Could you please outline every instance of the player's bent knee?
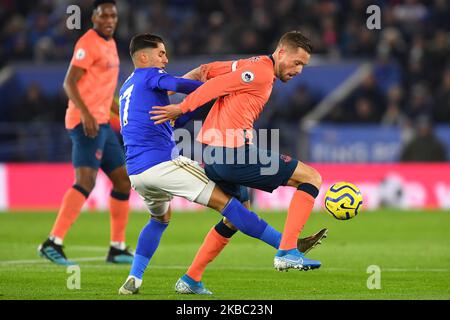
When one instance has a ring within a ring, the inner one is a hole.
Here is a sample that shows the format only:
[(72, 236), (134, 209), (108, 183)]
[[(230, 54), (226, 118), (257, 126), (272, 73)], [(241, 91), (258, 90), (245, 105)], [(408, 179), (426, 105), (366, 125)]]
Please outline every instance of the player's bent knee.
[(89, 193), (94, 189), (95, 185), (95, 180), (85, 179), (77, 179), (75, 183), (77, 185), (81, 187)]
[(152, 219), (159, 221), (159, 222), (168, 224), (170, 221), (170, 216), (167, 214), (166, 214), (162, 216), (153, 216), (152, 214)]
[(301, 162), (299, 162), (295, 171), (290, 180), (291, 181), (291, 185), (297, 186), (302, 183), (308, 183), (313, 185), (319, 189), (321, 189), (320, 188), (322, 184), (322, 178), (320, 174), (317, 170), (312, 167)]
[(213, 197), (216, 188), (217, 188), (215, 183), (211, 180), (210, 179), (203, 189), (194, 200), (194, 202), (200, 204), (207, 207)]
[(207, 204), (207, 206), (219, 212), (221, 212), (225, 207), (231, 198), (230, 196), (226, 194), (216, 185), (215, 184)]
[(169, 202), (162, 202), (164, 203), (160, 203), (157, 205), (152, 206), (148, 208), (150, 213), (152, 217), (153, 218), (158, 220), (161, 221), (165, 219), (170, 218), (170, 212), (169, 210), (170, 206)]
[(113, 184), (113, 189), (116, 190), (121, 193), (129, 193), (131, 189), (131, 184), (129, 180), (127, 178)]
[(311, 176), (311, 181), (310, 183), (317, 187), (319, 190), (322, 184), (322, 178), (321, 174), (316, 170), (317, 169), (311, 168), (313, 171), (312, 178)]
[(75, 184), (79, 185), (87, 191), (90, 192), (94, 189), (97, 175), (97, 170), (89, 167), (80, 167), (75, 169), (76, 180)]

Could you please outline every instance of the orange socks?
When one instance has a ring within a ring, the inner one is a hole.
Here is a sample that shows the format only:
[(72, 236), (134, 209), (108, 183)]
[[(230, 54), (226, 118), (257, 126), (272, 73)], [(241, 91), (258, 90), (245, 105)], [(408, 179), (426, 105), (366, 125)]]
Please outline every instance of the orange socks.
[(202, 277), (204, 271), (209, 262), (215, 259), (220, 253), (230, 240), (231, 239), (220, 235), (216, 230), (214, 226), (206, 236), (202, 245), (199, 249), (193, 261), (186, 274), (194, 280), (196, 281), (200, 281)]
[(281, 241), (279, 248), (281, 250), (289, 250), (297, 248), (297, 240), (300, 233), (307, 221), (314, 205), (315, 198), (310, 194), (306, 192), (301, 190), (297, 190), (294, 194), (288, 209), (287, 217)]
[(109, 202), (110, 202), (110, 218), (111, 242), (125, 242), (125, 234), (126, 226), (128, 221), (129, 209), (129, 194), (123, 194), (113, 191), (112, 190)]
[[(89, 193), (77, 185), (75, 185), (65, 193), (60, 210), (50, 235), (63, 239), (72, 225), (77, 219), (86, 200), (89, 195)], [(125, 242), (125, 231), (128, 220), (129, 206), (129, 194), (123, 194), (113, 191), (112, 191), (110, 196), (111, 228), (111, 241), (116, 242)]]
[(68, 190), (65, 194), (63, 198), (62, 204), (50, 235), (63, 239), (70, 228), (77, 218), (80, 212), (82, 207), (86, 200), (89, 194), (85, 190), (75, 184), (73, 187)]

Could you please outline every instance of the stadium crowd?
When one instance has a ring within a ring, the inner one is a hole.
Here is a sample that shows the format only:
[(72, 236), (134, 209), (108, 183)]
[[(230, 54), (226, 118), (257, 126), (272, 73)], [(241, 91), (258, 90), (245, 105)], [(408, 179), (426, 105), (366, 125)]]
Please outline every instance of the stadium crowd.
[[(373, 70), (353, 93), (324, 119), (331, 122), (371, 123), (398, 126), (410, 126), (425, 117), (432, 123), (450, 123), (450, 4), (445, 0), (424, 1), (416, 0), (380, 0), (376, 1), (358, 0), (339, 1), (335, 0), (304, 1), (286, 0), (222, 0), (218, 1), (200, 0), (138, 0), (122, 1), (117, 2), (119, 22), (115, 37), (121, 59), (128, 59), (128, 45), (130, 36), (139, 32), (151, 31), (164, 37), (167, 41), (170, 57), (174, 59), (181, 59), (196, 55), (259, 54), (270, 52), (275, 46), (274, 39), (288, 30), (299, 29), (311, 38), (314, 46), (314, 53), (338, 61), (346, 59), (361, 59), (373, 62)], [(37, 64), (52, 61), (69, 62), (76, 41), (91, 25), (92, 0), (81, 0), (77, 2), (81, 10), (81, 30), (66, 32), (67, 7), (72, 4), (70, 0), (47, 0), (25, 1), (0, 0), (0, 66), (19, 61), (32, 61)], [(277, 120), (296, 127), (299, 118), (311, 111), (319, 101), (307, 87), (301, 87), (282, 105), (277, 105), (276, 95), (269, 103), (276, 106), (262, 116), (265, 125)], [(29, 112), (26, 119), (11, 118), (11, 120), (62, 121), (63, 115), (58, 108), (64, 98), (60, 95), (53, 97), (44, 97), (37, 86), (29, 89), (22, 99), (17, 101), (17, 108), (30, 108), (30, 99), (46, 100), (47, 107), (36, 111), (35, 116)], [(381, 30), (369, 30), (366, 25), (368, 5), (377, 4), (381, 9)]]

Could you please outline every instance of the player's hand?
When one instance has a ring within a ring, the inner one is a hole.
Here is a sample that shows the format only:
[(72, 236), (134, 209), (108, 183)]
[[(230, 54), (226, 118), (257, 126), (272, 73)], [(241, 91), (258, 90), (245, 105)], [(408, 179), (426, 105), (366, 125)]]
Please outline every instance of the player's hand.
[(83, 126), (84, 132), (85, 135), (91, 138), (95, 138), (97, 136), (99, 129), (99, 124), (98, 124), (96, 119), (88, 112), (81, 114), (81, 121)]
[(169, 104), (171, 105), (163, 106), (154, 106), (150, 112), (148, 112), (152, 115), (153, 115), (150, 119), (156, 122), (154, 123), (156, 124), (161, 124), (167, 121), (174, 120), (176, 120), (182, 113), (181, 109), (178, 104)]

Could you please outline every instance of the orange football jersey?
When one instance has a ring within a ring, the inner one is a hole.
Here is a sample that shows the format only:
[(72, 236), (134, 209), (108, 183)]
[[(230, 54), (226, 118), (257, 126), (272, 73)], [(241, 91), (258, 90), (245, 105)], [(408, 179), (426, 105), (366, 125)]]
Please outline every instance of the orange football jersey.
[(238, 147), (243, 145), (247, 139), (251, 144), (253, 124), (263, 109), (270, 96), (275, 78), (273, 60), (268, 56), (258, 56), (250, 58), (232, 61), (215, 62), (201, 66), (203, 81), (207, 80), (202, 86), (190, 94), (186, 98), (180, 105), (183, 113), (193, 110), (213, 99), (217, 99), (210, 111), (197, 138), (201, 143), (215, 146)]
[[(117, 84), (119, 72), (119, 59), (116, 44), (114, 39), (107, 40), (99, 35), (94, 29), (90, 29), (77, 41), (71, 63), (73, 65), (85, 69), (86, 71), (77, 84), (82, 99), (99, 124), (108, 123), (110, 118), (110, 112)], [(68, 107), (65, 120), (66, 128), (71, 129), (80, 124), (80, 110), (76, 108), (73, 102), (69, 100)]]

